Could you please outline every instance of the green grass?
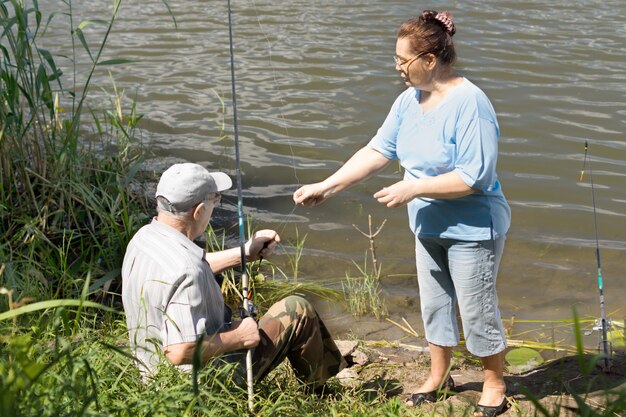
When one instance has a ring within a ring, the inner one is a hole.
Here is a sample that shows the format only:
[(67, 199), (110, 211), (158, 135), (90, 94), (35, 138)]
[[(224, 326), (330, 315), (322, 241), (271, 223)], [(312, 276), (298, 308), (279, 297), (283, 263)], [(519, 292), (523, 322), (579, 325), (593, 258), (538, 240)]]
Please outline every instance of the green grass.
[[(87, 100), (91, 77), (101, 66), (119, 63), (100, 61), (121, 3), (113, 2), (110, 18), (73, 22), (71, 0), (46, 23), (36, 1), (26, 5), (18, 0), (1, 0), (0, 14), (3, 30), (0, 39), (0, 221), (2, 236), (0, 247), (0, 412), (2, 416), (27, 416), (120, 415), (124, 416), (239, 415), (247, 413), (246, 393), (229, 382), (228, 370), (205, 366), (196, 378), (166, 366), (154, 381), (142, 382), (129, 349), (123, 313), (104, 304), (113, 300), (105, 296), (111, 283), (119, 282), (120, 265), (127, 242), (147, 218), (148, 202), (132, 188), (138, 181), (143, 152), (135, 136), (140, 117), (133, 103), (129, 109), (122, 107), (124, 93), (112, 82), (111, 109), (91, 109)], [(323, 401), (306, 394), (287, 366), (283, 366), (257, 387), (256, 415), (367, 415), (371, 415), (371, 402), (361, 402), (358, 390), (340, 400)], [(83, 47), (91, 62), (84, 87), (62, 85), (62, 73), (51, 54), (37, 45), (45, 24), (56, 24), (59, 16), (69, 17), (73, 49)], [(298, 282), (297, 273), (304, 240), (295, 243), (295, 254), (289, 258), (292, 273), (265, 263), (262, 269), (277, 272), (278, 280), (257, 280), (264, 304), (295, 291), (328, 294), (332, 291)], [(104, 38), (97, 42), (87, 39), (82, 30), (91, 25), (105, 26)], [(397, 415), (398, 402), (381, 403), (381, 415)], [(209, 246), (223, 247), (224, 238), (212, 233)], [(59, 104), (59, 96), (72, 104), (64, 110)], [(234, 292), (232, 272), (229, 289)], [(85, 116), (91, 115), (91, 125), (87, 124)]]
[[(236, 416), (247, 413), (246, 392), (228, 382), (231, 376), (229, 369), (208, 366), (199, 371), (196, 392), (191, 374), (182, 373), (164, 365), (156, 378), (146, 382), (142, 381), (127, 347), (127, 336), (122, 315), (113, 311), (97, 309), (93, 304), (79, 311), (59, 304), (55, 307), (50, 307), (37, 316), (24, 313), (18, 316), (20, 325), (14, 334), (4, 333), (0, 339), (4, 354), (0, 356), (0, 406), (3, 416), (21, 416), (38, 415), (45, 416), (78, 415), (101, 416), (109, 415), (132, 416), (161, 415), (165, 416), (202, 415)], [(321, 399), (306, 393), (289, 368), (283, 365), (276, 370), (265, 380), (256, 386), (255, 415), (264, 416), (348, 415), (353, 416), (378, 415), (403, 415), (403, 406), (397, 400), (383, 401), (382, 395), (358, 389), (349, 389), (330, 399)], [(0, 324), (4, 327), (11, 322), (7, 316)]]
[[(357, 262), (352, 262), (359, 272), (360, 276), (354, 277), (347, 273), (345, 281), (342, 282), (342, 287), (348, 311), (354, 316), (359, 316), (367, 314), (371, 314), (378, 319), (384, 318), (388, 315), (388, 311), (381, 293), (380, 284), (382, 265), (379, 265), (376, 252), (374, 238), (380, 233), (386, 222), (386, 218), (374, 232), (372, 225), (372, 217), (368, 214), (368, 233), (362, 231), (353, 223), (353, 227), (369, 240), (369, 247), (365, 254), (362, 268)], [(368, 269), (369, 259), (371, 259), (371, 269)]]
[(346, 273), (346, 279), (341, 283), (348, 312), (354, 316), (361, 316), (367, 314), (371, 314), (378, 319), (382, 319), (388, 315), (387, 307), (381, 294), (379, 274), (373, 274), (367, 271), (367, 265), (368, 261), (366, 253), (364, 264), (362, 267), (355, 263), (354, 264), (360, 274), (359, 276), (352, 276)]

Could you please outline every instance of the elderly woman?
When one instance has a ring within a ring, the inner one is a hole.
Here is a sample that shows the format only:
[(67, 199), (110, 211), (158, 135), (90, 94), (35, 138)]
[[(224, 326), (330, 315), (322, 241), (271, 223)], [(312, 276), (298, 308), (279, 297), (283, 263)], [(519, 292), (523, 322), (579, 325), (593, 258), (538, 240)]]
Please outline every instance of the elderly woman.
[(395, 100), (385, 121), (371, 141), (356, 153), (336, 172), (322, 182), (306, 185), (297, 190), (292, 197), (296, 203), (312, 207), (383, 169), (393, 160), (399, 160), (405, 171), (403, 180), (382, 189), (372, 196), (380, 203), (392, 208), (407, 205), (410, 226), (415, 235), (417, 272), (422, 316), (431, 359), (430, 375), (416, 392), (408, 397), (407, 404), (413, 406), (441, 399), (454, 385), (449, 373), (452, 348), (460, 341), (456, 317), (458, 303), (467, 349), (481, 359), (484, 369), (483, 391), (475, 412), (475, 416), (494, 416), (507, 410), (508, 404), (503, 372), (506, 341), (501, 322), (496, 291), (496, 277), (510, 220), (510, 210), (503, 194), (496, 172), (499, 130), (495, 112), (488, 98), (477, 86), (457, 72), (453, 67), (456, 56), (452, 38), (456, 31), (450, 13), (427, 10), (402, 24), (397, 35), (395, 66), (408, 88)]

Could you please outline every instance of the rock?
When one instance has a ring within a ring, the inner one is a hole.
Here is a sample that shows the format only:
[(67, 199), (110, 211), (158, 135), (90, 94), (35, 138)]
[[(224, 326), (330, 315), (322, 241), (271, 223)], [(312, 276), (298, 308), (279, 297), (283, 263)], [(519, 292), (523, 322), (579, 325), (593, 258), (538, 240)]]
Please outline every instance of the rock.
[(335, 342), (337, 346), (343, 357), (347, 357), (351, 355), (355, 351), (357, 346), (359, 342), (358, 341), (336, 340)]
[(352, 363), (356, 365), (361, 365), (361, 366), (366, 364), (369, 362), (369, 358), (366, 354), (359, 350), (355, 350), (351, 355)]
[(356, 386), (358, 383), (358, 373), (352, 368), (346, 368), (339, 372), (336, 376), (340, 384), (344, 386)]

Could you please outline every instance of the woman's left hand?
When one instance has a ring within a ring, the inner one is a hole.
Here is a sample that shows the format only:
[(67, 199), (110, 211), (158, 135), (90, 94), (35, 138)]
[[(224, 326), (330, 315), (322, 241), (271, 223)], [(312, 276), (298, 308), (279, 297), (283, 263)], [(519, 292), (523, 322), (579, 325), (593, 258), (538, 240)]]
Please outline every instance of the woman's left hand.
[(397, 207), (405, 205), (417, 196), (417, 180), (403, 180), (382, 189), (373, 195), (373, 196), (379, 203), (384, 204), (388, 207)]

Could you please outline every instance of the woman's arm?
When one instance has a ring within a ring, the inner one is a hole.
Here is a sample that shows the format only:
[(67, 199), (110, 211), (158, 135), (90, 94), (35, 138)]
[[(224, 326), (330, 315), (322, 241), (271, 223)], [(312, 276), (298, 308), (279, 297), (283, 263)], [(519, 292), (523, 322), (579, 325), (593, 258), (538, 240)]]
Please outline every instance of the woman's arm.
[(366, 146), (357, 151), (342, 167), (329, 177), (322, 182), (306, 185), (298, 189), (293, 195), (293, 199), (296, 204), (302, 204), (311, 207), (321, 204), (327, 199), (334, 195), (367, 178), (373, 174), (385, 168), (390, 162), (390, 160), (377, 151), (371, 148)]

